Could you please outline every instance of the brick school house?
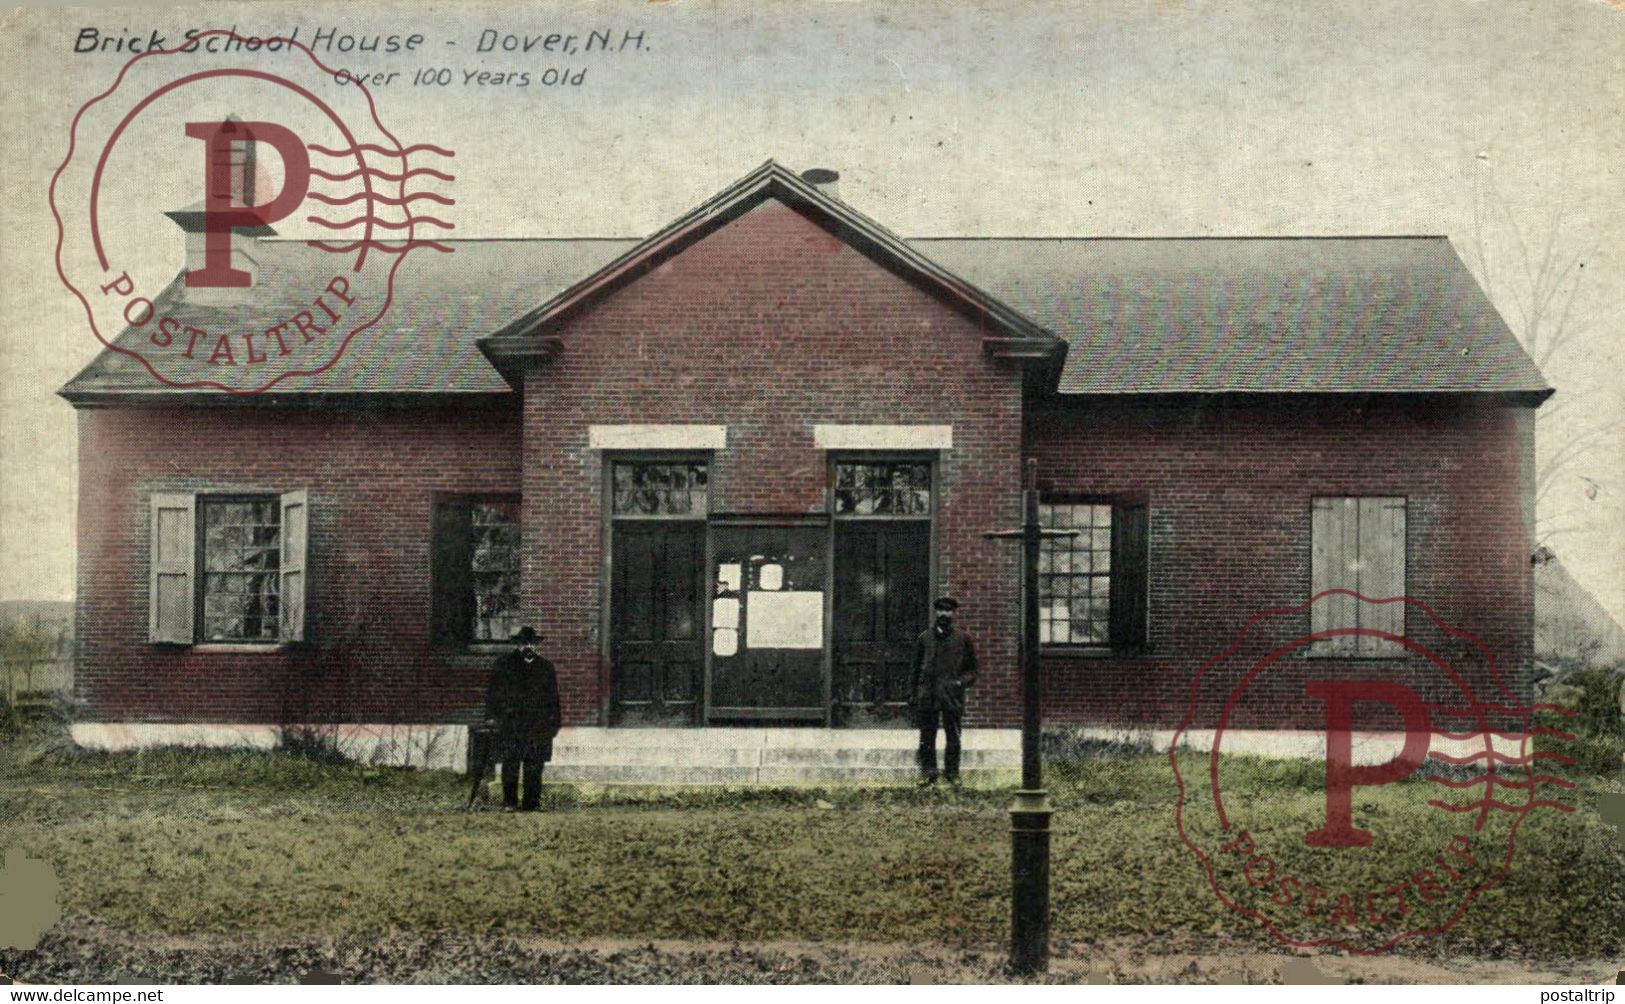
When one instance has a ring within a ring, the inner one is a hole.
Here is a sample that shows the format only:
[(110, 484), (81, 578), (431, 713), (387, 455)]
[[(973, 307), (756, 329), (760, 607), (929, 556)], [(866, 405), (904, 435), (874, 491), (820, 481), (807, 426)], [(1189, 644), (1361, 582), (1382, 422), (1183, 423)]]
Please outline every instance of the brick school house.
[[(453, 731), (478, 715), (493, 655), (519, 624), (535, 624), (559, 673), (566, 724), (610, 738), (641, 728), (704, 730), (813, 726), (824, 734), (906, 728), (911, 652), (937, 595), (952, 594), (983, 663), (967, 712), (972, 727), (1007, 730), (1019, 721), (1019, 548), (983, 535), (1020, 523), (1025, 471), (1034, 466), (1046, 524), (1079, 532), (1044, 544), (1039, 583), (1045, 722), (1168, 737), (1188, 711), (1194, 674), (1261, 611), (1303, 607), (1262, 624), (1254, 640), (1265, 646), (1331, 627), (1371, 628), (1454, 658), (1477, 658), (1415, 605), (1311, 597), (1337, 587), (1372, 598), (1413, 597), (1488, 650), (1515, 691), (1532, 654), (1533, 417), (1551, 390), (1444, 237), (1119, 239), (1115, 238), (902, 238), (838, 198), (833, 171), (796, 173), (770, 161), (647, 238), (448, 241), (453, 253), (413, 253), (401, 267), (394, 307), (326, 372), (250, 396), (166, 387), (127, 354), (106, 350), (59, 391), (78, 411), (77, 736), (106, 746), (226, 736), (257, 743), (291, 723)], [(1420, 650), (1381, 637), (1349, 634), (1305, 645), (1254, 682), (1232, 725), (1262, 733), (1323, 727), (1324, 708), (1304, 692), (1303, 672), (1350, 678), (1415, 669), (1417, 690), (1446, 699)], [(332, 259), (299, 241), (239, 235), (257, 267), (253, 286), (228, 308), (172, 283), (157, 310), (201, 331), (256, 330), (283, 320), (328, 284)]]

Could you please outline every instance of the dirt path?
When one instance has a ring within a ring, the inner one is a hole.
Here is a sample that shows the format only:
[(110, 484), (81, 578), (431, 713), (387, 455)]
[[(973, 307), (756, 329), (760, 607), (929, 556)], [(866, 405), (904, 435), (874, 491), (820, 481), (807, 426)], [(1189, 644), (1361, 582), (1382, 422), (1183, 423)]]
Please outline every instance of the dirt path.
[[(970, 983), (1013, 982), (997, 945), (958, 949), (942, 946), (765, 943), (747, 944), (594, 940), (567, 943), (530, 938), (392, 937), (371, 940), (246, 942), (228, 939), (133, 939), (88, 923), (59, 924), (34, 951), (0, 950), (0, 973), (26, 983), (259, 983), (284, 982), (393, 983)], [(1592, 983), (1615, 980), (1618, 960), (1551, 960), (1534, 963), (1474, 958), (1300, 956), (1240, 945), (1225, 939), (1185, 939), (1176, 944), (1135, 938), (1058, 947), (1047, 981), (1067, 983)]]

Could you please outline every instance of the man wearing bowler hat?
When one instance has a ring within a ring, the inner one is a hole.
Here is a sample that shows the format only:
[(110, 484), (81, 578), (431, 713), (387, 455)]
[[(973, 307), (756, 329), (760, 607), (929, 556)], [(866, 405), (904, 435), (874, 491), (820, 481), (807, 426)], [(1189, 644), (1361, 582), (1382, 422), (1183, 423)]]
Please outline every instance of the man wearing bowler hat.
[[(536, 649), (541, 637), (533, 627), (523, 625), (512, 637), (514, 650), (499, 656), (491, 677), (486, 702), (486, 716), (494, 726), (494, 754), (500, 761), (504, 811), (534, 811), (539, 808), (543, 765), (551, 757), (553, 741), (561, 727), (561, 714), (555, 669)], [(519, 780), (523, 771), (523, 801), (519, 799)]]
[(945, 734), (943, 774), (951, 785), (958, 786), (962, 723), (966, 691), (977, 679), (977, 661), (973, 645), (967, 636), (954, 626), (954, 615), (959, 605), (952, 597), (941, 597), (934, 602), (935, 619), (933, 625), (919, 636), (915, 656), (911, 691), (919, 729), (918, 765), (920, 772), (920, 787), (930, 786), (937, 781), (936, 738), (939, 725)]

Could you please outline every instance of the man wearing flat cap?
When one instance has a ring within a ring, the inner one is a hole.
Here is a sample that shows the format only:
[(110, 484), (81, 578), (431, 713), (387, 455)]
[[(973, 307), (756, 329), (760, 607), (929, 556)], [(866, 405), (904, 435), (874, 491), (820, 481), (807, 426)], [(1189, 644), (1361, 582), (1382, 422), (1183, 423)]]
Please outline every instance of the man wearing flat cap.
[(961, 733), (966, 691), (977, 679), (977, 660), (971, 640), (953, 624), (959, 603), (950, 597), (942, 597), (934, 602), (934, 624), (918, 637), (911, 689), (919, 730), (918, 762), (921, 787), (930, 786), (937, 781), (936, 738), (939, 726), (945, 734), (943, 772), (950, 785), (958, 785), (961, 748)]
[[(485, 714), (494, 726), (494, 756), (500, 760), (504, 811), (534, 811), (539, 808), (543, 765), (551, 757), (553, 741), (561, 727), (561, 710), (554, 666), (536, 650), (541, 637), (532, 626), (523, 626), (511, 637), (515, 648), (498, 658), (489, 683)], [(523, 775), (523, 801), (519, 797), (521, 771)]]

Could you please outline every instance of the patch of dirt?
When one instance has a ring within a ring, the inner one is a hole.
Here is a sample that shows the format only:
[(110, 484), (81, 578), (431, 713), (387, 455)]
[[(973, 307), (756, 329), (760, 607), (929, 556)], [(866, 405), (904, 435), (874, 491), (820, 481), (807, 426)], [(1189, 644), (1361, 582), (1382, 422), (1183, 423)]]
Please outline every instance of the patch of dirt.
[[(864, 944), (648, 942), (593, 939), (571, 942), (532, 938), (420, 937), (397, 935), (376, 939), (320, 939), (247, 942), (233, 939), (134, 938), (76, 920), (56, 926), (33, 951), (0, 950), (0, 973), (20, 983), (171, 983), (196, 984), (325, 983), (569, 983), (589, 984), (728, 983), (762, 984), (987, 983), (1026, 982), (1007, 971), (1003, 948)], [(1173, 944), (1163, 939), (1115, 939), (1094, 943), (1057, 946), (1046, 982), (1092, 984), (1123, 983), (1598, 983), (1615, 978), (1618, 960), (1558, 960), (1537, 963), (1471, 958), (1364, 957), (1273, 952), (1219, 938), (1184, 938)]]

